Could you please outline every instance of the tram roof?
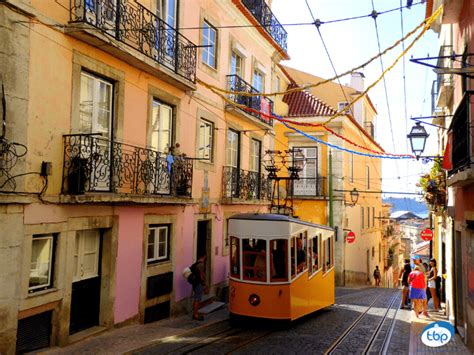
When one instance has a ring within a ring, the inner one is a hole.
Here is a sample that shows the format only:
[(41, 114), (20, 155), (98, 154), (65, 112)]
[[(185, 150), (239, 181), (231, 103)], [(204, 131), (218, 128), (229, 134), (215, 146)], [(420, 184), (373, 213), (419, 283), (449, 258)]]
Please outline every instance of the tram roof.
[(270, 214), (246, 213), (241, 214), (237, 214), (230, 217), (229, 219), (251, 220), (262, 221), (272, 221), (289, 222), (294, 223), (316, 227), (332, 231), (334, 231), (334, 229), (330, 227), (306, 221), (280, 214)]

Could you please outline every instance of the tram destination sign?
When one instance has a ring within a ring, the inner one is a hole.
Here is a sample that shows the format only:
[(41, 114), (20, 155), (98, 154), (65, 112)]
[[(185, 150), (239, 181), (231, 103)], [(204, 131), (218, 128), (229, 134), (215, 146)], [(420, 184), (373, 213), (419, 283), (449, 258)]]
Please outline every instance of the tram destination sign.
[(350, 231), (347, 235), (346, 239), (347, 243), (351, 244), (352, 243), (355, 241), (356, 237), (354, 232), (352, 231)]
[(424, 229), (421, 233), (421, 238), (425, 241), (431, 241), (433, 238), (433, 231), (431, 229), (427, 228), (428, 229)]

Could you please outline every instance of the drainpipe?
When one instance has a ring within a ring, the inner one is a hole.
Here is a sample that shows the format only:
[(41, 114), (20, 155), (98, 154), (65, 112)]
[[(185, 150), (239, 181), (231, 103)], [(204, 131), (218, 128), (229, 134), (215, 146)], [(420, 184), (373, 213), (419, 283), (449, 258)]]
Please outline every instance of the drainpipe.
[(333, 206), (333, 183), (332, 162), (332, 152), (330, 148), (329, 153), (329, 225), (332, 229), (334, 227)]

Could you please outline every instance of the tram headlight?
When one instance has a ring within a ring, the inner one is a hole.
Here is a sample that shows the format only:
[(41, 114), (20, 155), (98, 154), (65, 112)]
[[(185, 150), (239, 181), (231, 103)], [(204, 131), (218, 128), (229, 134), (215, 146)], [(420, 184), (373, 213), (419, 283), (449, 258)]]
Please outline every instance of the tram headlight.
[(258, 306), (260, 303), (260, 298), (259, 296), (255, 294), (251, 294), (248, 299), (249, 303), (253, 306)]

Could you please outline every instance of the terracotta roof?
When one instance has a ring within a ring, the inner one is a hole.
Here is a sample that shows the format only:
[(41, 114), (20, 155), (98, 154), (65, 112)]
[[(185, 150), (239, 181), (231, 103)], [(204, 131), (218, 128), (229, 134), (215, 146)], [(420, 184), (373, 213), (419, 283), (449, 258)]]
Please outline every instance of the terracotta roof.
[[(336, 114), (336, 110), (335, 110), (321, 100), (315, 97), (307, 91), (298, 91), (283, 95), (283, 100), (288, 106), (288, 117), (316, 116), (331, 116)], [(299, 86), (293, 83), (289, 85), (288, 89)]]

